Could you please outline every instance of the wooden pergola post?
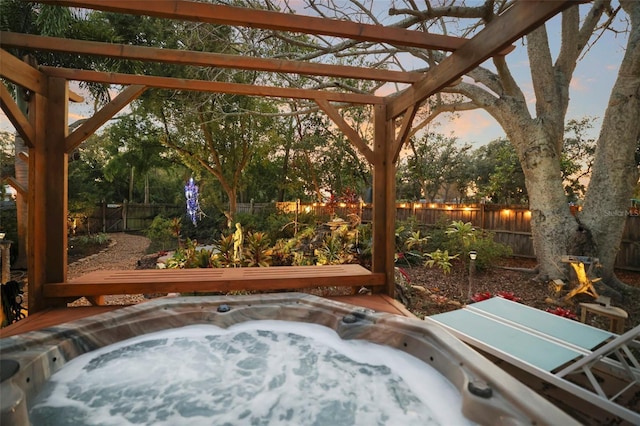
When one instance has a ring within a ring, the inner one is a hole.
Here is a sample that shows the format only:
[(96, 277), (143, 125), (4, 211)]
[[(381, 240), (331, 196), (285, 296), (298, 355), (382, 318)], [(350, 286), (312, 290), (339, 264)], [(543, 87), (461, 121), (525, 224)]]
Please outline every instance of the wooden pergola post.
[(67, 80), (49, 77), (47, 96), (34, 93), (31, 100), (30, 117), (35, 132), (35, 143), (29, 154), (29, 217), (30, 231), (28, 235), (29, 243), (28, 268), (29, 312), (34, 313), (50, 307), (64, 305), (66, 301), (55, 299), (45, 299), (43, 295), (43, 284), (54, 282), (65, 282), (67, 269), (67, 225), (68, 157), (65, 150), (65, 140), (67, 133), (68, 101), (69, 97)]
[(395, 250), (395, 169), (392, 149), (393, 133), (392, 120), (387, 119), (386, 105), (374, 105), (374, 143), (373, 182), (373, 236), (372, 259), (372, 273), (381, 272), (386, 274), (385, 294), (393, 298), (395, 297), (394, 264)]

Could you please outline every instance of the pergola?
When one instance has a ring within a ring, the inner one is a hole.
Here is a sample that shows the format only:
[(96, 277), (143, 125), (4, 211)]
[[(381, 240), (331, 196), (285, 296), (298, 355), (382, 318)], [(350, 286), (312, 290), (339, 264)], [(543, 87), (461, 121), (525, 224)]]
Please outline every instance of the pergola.
[[(0, 76), (30, 92), (28, 115), (23, 114), (5, 85), (0, 86), (1, 107), (28, 146), (29, 186), (18, 193), (28, 199), (28, 285), (30, 313), (66, 304), (66, 299), (44, 291), (46, 284), (67, 282), (67, 226), (68, 155), (101, 126), (146, 90), (156, 88), (312, 100), (324, 111), (373, 167), (373, 249), (372, 272), (384, 275), (383, 293), (394, 296), (395, 171), (400, 149), (410, 133), (416, 111), (424, 101), (492, 56), (508, 54), (511, 44), (561, 11), (583, 1), (577, 0), (519, 0), (472, 38), (465, 39), (404, 29), (261, 10), (257, 10), (179, 0), (149, 1), (112, 0), (42, 0), (38, 3), (215, 24), (258, 28), (336, 37), (451, 52), (442, 62), (425, 73), (406, 72), (314, 63), (104, 43), (0, 32)], [(398, 94), (387, 97), (347, 92), (247, 85), (216, 81), (188, 80), (168, 77), (111, 73), (88, 70), (31, 65), (7, 52), (7, 47), (175, 64), (204, 66), (406, 83), (408, 87)], [(68, 125), (68, 101), (79, 101), (80, 97), (69, 90), (69, 81), (93, 82), (127, 86), (114, 99), (70, 133)], [(341, 116), (335, 103), (373, 105), (374, 138), (371, 144), (361, 139), (357, 132)]]

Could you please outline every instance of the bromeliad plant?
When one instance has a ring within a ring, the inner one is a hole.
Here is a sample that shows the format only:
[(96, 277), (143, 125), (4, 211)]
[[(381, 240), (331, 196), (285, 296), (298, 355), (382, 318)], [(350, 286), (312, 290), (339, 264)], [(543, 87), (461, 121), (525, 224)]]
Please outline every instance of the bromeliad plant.
[(558, 307), (553, 308), (549, 308), (545, 311), (565, 318), (566, 318), (574, 320), (578, 319), (577, 315), (572, 311), (570, 309), (566, 309), (558, 306)]
[(339, 234), (335, 234), (326, 237), (321, 248), (315, 250), (316, 262), (319, 265), (333, 265), (351, 263), (355, 257), (353, 250), (352, 245)]
[(212, 263), (214, 267), (232, 267), (234, 264), (234, 243), (233, 234), (230, 234), (226, 236), (221, 236), (219, 240), (214, 244), (215, 251), (214, 252)]
[(268, 234), (263, 232), (248, 233), (244, 239), (243, 255), (241, 260), (235, 259), (234, 254), (234, 235), (221, 236), (219, 240), (213, 244), (213, 250), (197, 249), (195, 241), (187, 240), (184, 247), (178, 248), (171, 259), (167, 261), (166, 268), (215, 267), (265, 267), (273, 264), (282, 265), (313, 265), (353, 263), (358, 254), (358, 243), (359, 230), (345, 225), (331, 231), (323, 240), (313, 227), (305, 228), (292, 238), (285, 240), (278, 240), (272, 249)]
[(266, 267), (271, 265), (271, 259), (270, 241), (266, 233), (260, 232), (256, 232), (247, 234), (246, 241), (246, 246), (244, 250), (244, 261), (246, 266), (251, 267)]
[[(516, 296), (513, 292), (503, 291), (498, 291), (496, 295), (498, 297), (517, 302), (518, 302), (522, 299)], [(495, 297), (489, 292), (481, 292), (474, 294), (470, 299), (474, 302), (478, 302), (489, 299)]]
[(206, 249), (197, 247), (197, 241), (193, 240), (187, 239), (183, 248), (177, 249), (172, 257), (167, 260), (166, 264), (166, 268), (173, 269), (200, 268), (211, 268), (213, 265), (212, 261), (213, 257), (213, 251)]

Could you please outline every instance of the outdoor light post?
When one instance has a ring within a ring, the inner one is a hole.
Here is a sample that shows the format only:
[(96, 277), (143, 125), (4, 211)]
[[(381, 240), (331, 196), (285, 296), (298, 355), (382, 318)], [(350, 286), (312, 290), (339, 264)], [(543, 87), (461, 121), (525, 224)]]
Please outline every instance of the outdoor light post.
[(469, 252), (470, 263), (469, 261), (469, 278), (468, 295), (467, 299), (468, 302), (472, 300), (473, 289), (473, 282), (475, 275), (476, 271), (476, 267), (477, 251), (473, 250)]

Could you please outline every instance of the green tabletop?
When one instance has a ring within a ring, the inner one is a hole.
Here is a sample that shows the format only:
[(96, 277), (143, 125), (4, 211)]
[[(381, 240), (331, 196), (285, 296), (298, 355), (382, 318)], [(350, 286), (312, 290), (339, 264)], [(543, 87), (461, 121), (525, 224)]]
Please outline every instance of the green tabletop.
[(445, 313), (433, 315), (428, 318), (450, 329), (455, 336), (469, 344), (487, 350), (491, 353), (516, 365), (524, 362), (549, 372), (581, 356), (581, 352), (566, 347), (554, 342), (490, 318), (467, 309), (461, 309)]
[(577, 321), (566, 318), (499, 297), (494, 297), (468, 306), (468, 310), (476, 310), (494, 315), (503, 320), (507, 320), (522, 326), (552, 337), (564, 342), (572, 344), (587, 350), (592, 350), (602, 343), (617, 335), (607, 331), (586, 325)]

